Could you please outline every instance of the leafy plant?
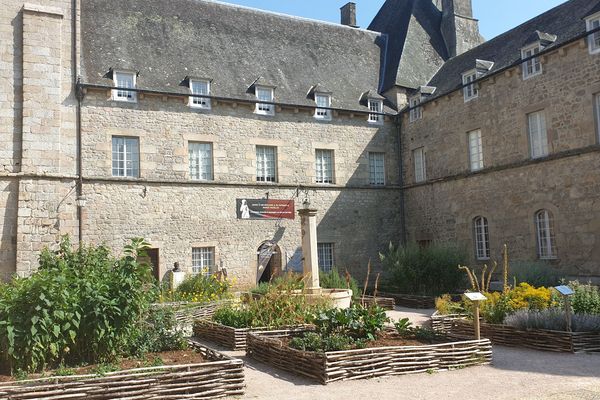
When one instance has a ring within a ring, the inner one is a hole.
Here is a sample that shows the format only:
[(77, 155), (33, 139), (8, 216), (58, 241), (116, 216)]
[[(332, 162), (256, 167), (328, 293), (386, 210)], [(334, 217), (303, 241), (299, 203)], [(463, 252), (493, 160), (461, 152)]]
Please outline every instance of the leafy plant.
[(335, 334), (324, 336), (314, 332), (310, 332), (301, 336), (292, 338), (289, 344), (292, 348), (304, 351), (324, 352), (333, 351), (342, 351), (357, 347), (361, 347), (364, 345), (362, 342), (350, 337), (338, 334)]
[(552, 287), (557, 285), (562, 277), (559, 271), (554, 268), (553, 266), (543, 262), (511, 262), (510, 267), (509, 278), (510, 282), (523, 283), (527, 283), (535, 287)]
[(573, 289), (575, 293), (571, 298), (571, 303), (573, 310), (576, 314), (600, 314), (600, 289), (597, 287), (590, 284), (582, 284), (576, 281), (569, 283), (569, 286)]
[(360, 297), (361, 293), (358, 286), (358, 282), (348, 273), (344, 276), (340, 275), (338, 268), (332, 268), (331, 272), (320, 272), (320, 283), (322, 288), (331, 289), (348, 289), (352, 290), (352, 295), (353, 299), (357, 299)]
[(397, 321), (394, 325), (397, 331), (402, 337), (406, 337), (411, 335), (412, 333), (412, 324), (408, 318), (404, 318)]
[(339, 334), (357, 339), (375, 340), (376, 336), (384, 327), (385, 323), (389, 321), (384, 309), (377, 306), (365, 308), (361, 306), (356, 305), (347, 309), (331, 309), (318, 313), (312, 321), (316, 327), (318, 332), (325, 336), (329, 336), (335, 334)]
[(457, 314), (461, 314), (466, 312), (463, 302), (454, 302), (451, 295), (446, 294), (436, 298), (435, 303), (436, 309), (439, 314), (446, 315)]
[(212, 318), (216, 322), (223, 325), (239, 329), (242, 328), (247, 328), (255, 326), (253, 311), (244, 307), (229, 305), (228, 306), (222, 307), (216, 310)]
[(153, 353), (186, 349), (188, 345), (184, 337), (183, 331), (178, 328), (174, 313), (170, 308), (163, 308), (161, 309), (154, 309), (147, 317), (147, 318), (139, 323), (139, 328), (131, 343), (128, 353), (130, 355), (142, 356), (147, 353)]
[(304, 288), (303, 277), (300, 275), (293, 273), (287, 273), (280, 276), (275, 277), (271, 282), (260, 282), (256, 287), (251, 290), (251, 293), (265, 295), (274, 288), (280, 287), (278, 288), (284, 287), (287, 289), (296, 290), (300, 290)]
[[(538, 329), (560, 331), (566, 331), (566, 317), (565, 312), (559, 309), (548, 309), (539, 311), (533, 310), (528, 310), (522, 309), (507, 317), (505, 323), (518, 329), (524, 330)], [(578, 314), (572, 315), (571, 327), (574, 332), (600, 332), (600, 315)]]

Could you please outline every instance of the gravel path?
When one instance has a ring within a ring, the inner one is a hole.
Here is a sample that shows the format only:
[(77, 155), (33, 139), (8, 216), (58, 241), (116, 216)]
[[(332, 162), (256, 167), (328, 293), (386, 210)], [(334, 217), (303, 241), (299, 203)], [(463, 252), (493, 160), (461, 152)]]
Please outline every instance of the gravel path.
[[(325, 399), (330, 400), (397, 400), (401, 399), (420, 400), (440, 400), (444, 399), (471, 400), (493, 399), (498, 400), (600, 400), (600, 354), (587, 355), (558, 354), (494, 346), (494, 365), (463, 369), (454, 371), (365, 380), (338, 382), (324, 386), (276, 369), (247, 358), (244, 352), (224, 352), (243, 359), (246, 364), (246, 379), (247, 387), (244, 399), (309, 400)], [(395, 319), (407, 317), (417, 325), (426, 322), (433, 310), (420, 311), (399, 308), (388, 314)]]

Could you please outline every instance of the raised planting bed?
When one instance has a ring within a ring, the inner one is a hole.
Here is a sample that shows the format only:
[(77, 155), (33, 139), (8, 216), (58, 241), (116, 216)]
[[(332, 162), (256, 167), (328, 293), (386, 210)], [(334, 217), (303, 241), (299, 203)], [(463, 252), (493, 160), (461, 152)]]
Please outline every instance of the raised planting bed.
[(429, 296), (412, 295), (402, 294), (389, 293), (385, 292), (380, 292), (379, 294), (381, 297), (392, 298), (395, 300), (395, 305), (402, 307), (418, 309), (435, 309), (435, 297)]
[(207, 362), (192, 364), (138, 368), (106, 373), (101, 375), (92, 374), (65, 376), (55, 376), (29, 380), (0, 383), (0, 399), (16, 400), (21, 399), (57, 400), (68, 399), (105, 400), (123, 398), (144, 400), (149, 399), (171, 400), (182, 399), (212, 399), (244, 395), (244, 385), (243, 361), (230, 358), (218, 352), (194, 343), (190, 344), (200, 353)]
[(370, 296), (359, 297), (360, 304), (365, 307), (369, 307), (375, 305), (387, 310), (394, 310), (395, 306), (395, 302), (394, 298), (388, 297), (384, 297), (376, 296), (378, 297)]
[[(199, 320), (194, 323), (193, 332), (194, 337), (200, 339), (216, 343), (230, 350), (246, 350), (247, 336), (250, 332), (267, 331), (270, 329), (265, 327), (255, 328), (235, 328), (217, 323), (212, 321), (204, 320)], [(290, 332), (301, 331), (301, 332), (306, 331), (308, 327), (304, 325), (305, 326), (291, 327), (287, 327)]]
[[(481, 322), (481, 336), (489, 339), (495, 344), (516, 347), (522, 347), (545, 351), (574, 353), (585, 352), (600, 352), (600, 332), (573, 332), (542, 330), (520, 330), (509, 325), (491, 324)], [(474, 337), (474, 331), (473, 322), (463, 316), (451, 315), (433, 315), (432, 320), (433, 329), (451, 336), (460, 337)]]
[(247, 354), (252, 358), (269, 365), (316, 380), (322, 384), (343, 380), (350, 380), (447, 370), (491, 363), (492, 358), (492, 349), (490, 341), (486, 339), (480, 340), (461, 341), (430, 345), (383, 347), (321, 353), (300, 351), (287, 346), (287, 341), (299, 332), (283, 331), (271, 331), (269, 332), (255, 332), (248, 334), (247, 347)]
[(192, 324), (195, 320), (204, 319), (210, 319), (214, 314), (217, 309), (226, 305), (230, 304), (235, 301), (232, 299), (225, 299), (207, 303), (177, 302), (152, 304), (152, 307), (157, 309), (169, 307), (173, 309), (178, 323), (183, 324)]

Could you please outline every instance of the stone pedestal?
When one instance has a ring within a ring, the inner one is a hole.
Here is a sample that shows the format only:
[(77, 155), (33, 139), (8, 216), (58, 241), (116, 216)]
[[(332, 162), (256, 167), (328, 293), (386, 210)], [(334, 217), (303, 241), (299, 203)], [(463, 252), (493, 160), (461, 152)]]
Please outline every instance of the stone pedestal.
[(305, 289), (306, 292), (312, 294), (317, 294), (321, 292), (319, 278), (319, 272), (317, 246), (317, 225), (316, 220), (317, 210), (313, 209), (302, 209), (297, 212), (301, 218), (302, 252), (303, 273), (306, 284)]

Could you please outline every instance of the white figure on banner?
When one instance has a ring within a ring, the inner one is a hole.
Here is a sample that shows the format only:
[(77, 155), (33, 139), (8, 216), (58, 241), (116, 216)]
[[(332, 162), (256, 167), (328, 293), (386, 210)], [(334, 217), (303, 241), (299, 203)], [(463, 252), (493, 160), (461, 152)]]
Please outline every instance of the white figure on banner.
[(250, 219), (250, 210), (247, 204), (247, 200), (246, 202), (245, 198), (242, 202), (240, 209), (242, 219)]

